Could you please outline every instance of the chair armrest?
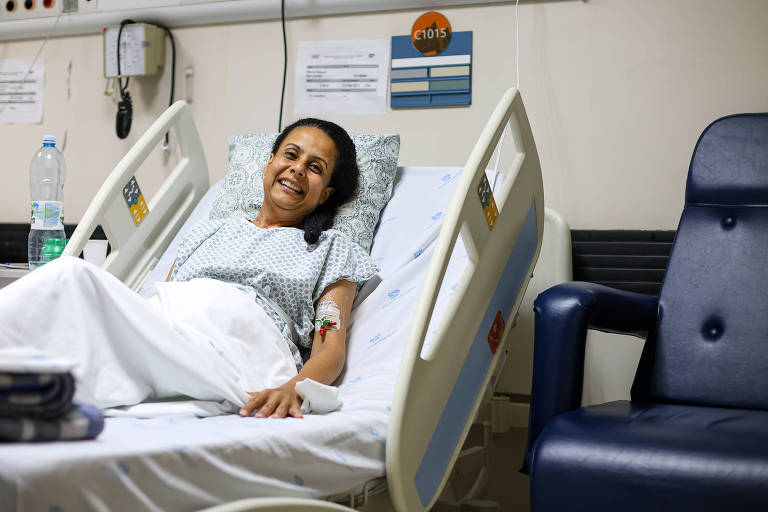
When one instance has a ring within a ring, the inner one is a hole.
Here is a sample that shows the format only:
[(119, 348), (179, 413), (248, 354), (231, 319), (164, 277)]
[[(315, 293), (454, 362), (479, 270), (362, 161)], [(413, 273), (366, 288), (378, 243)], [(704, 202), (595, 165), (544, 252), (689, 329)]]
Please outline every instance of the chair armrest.
[(597, 284), (584, 282), (568, 282), (550, 288), (538, 296), (534, 304), (535, 318), (534, 365), (528, 439), (523, 471), (527, 472), (533, 447), (537, 438), (547, 422), (560, 413), (580, 407), (583, 382), (585, 349), (587, 330), (591, 328), (608, 332), (628, 334), (643, 337), (655, 326), (658, 312), (658, 297), (619, 290)]

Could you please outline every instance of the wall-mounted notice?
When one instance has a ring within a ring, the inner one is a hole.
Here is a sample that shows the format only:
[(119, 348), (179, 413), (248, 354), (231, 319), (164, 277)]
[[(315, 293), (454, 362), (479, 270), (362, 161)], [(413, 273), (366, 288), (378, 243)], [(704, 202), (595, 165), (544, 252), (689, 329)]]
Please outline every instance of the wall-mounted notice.
[(298, 114), (384, 114), (386, 110), (387, 79), (390, 45), (387, 40), (358, 40), (356, 41), (335, 41), (299, 42), (295, 75), (294, 111)]
[(36, 61), (33, 68), (29, 69), (33, 59), (0, 59), (0, 122), (7, 123), (40, 123), (42, 118), (44, 95), (43, 81), (45, 65), (41, 60)]
[(472, 57), (472, 31), (451, 32), (449, 43), (432, 57), (422, 52), (414, 44), (419, 41), (412, 35), (392, 36), (391, 87), (391, 95), (390, 104), (392, 108), (423, 107), (432, 106), (471, 105)]

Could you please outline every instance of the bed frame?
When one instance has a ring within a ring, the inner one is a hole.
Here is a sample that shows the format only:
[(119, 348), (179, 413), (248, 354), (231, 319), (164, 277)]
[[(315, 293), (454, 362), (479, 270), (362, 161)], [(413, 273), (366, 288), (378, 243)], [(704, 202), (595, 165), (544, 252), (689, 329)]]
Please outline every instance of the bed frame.
[[(197, 130), (186, 102), (178, 101), (166, 110), (139, 139), (120, 161), (107, 178), (88, 207), (61, 255), (78, 256), (97, 226), (101, 225), (107, 237), (111, 250), (102, 267), (117, 277), (132, 289), (137, 291), (169, 245), (175, 235), (209, 187), (208, 167)], [(148, 203), (149, 212), (138, 225), (134, 221), (123, 194), (123, 190), (149, 155), (172, 127), (178, 142), (179, 162), (157, 192)]]
[[(509, 88), (495, 109), (465, 166), (440, 233), (411, 326), (395, 390), (386, 443), (387, 493), (365, 498), (352, 506), (366, 511), (393, 510), (404, 512), (430, 510), (444, 487), (501, 356), (540, 251), (545, 214), (540, 163), (520, 92)], [(113, 249), (102, 266), (137, 291), (208, 186), (207, 166), (198, 135), (186, 103), (180, 100), (159, 117), (113, 170), (84, 215), (63, 254), (78, 255), (95, 228), (101, 224)], [(123, 197), (123, 188), (170, 128), (174, 129), (179, 142), (181, 160), (149, 204), (149, 213), (137, 227)], [(424, 341), (443, 278), (459, 234), (468, 254), (468, 264), (431, 346), (424, 350)], [(254, 498), (214, 507), (209, 511), (317, 511), (352, 510), (333, 502), (291, 498)], [(514, 157), (509, 169), (497, 169), (506, 175), (497, 197), (490, 193), (485, 172), (504, 130), (510, 129)]]

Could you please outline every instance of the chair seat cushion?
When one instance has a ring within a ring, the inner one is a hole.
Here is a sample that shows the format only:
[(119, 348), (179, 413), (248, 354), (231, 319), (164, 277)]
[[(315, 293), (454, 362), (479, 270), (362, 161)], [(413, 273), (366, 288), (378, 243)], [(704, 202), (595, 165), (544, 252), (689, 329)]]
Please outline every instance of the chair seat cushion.
[(619, 401), (579, 409), (561, 414), (551, 421), (543, 431), (534, 448), (531, 473), (531, 510), (637, 510), (657, 512), (664, 510), (768, 510), (768, 412), (665, 404), (643, 404)]

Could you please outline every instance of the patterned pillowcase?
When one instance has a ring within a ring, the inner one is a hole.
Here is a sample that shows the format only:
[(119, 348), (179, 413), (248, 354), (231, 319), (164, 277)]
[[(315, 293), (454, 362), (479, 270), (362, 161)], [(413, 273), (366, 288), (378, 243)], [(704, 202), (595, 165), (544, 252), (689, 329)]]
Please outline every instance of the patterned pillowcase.
[[(396, 171), (400, 145), (399, 134), (379, 135), (378, 134), (350, 135), (357, 150), (357, 162), (360, 169), (360, 183), (353, 197), (338, 209), (332, 227), (345, 233), (366, 250), (370, 251), (374, 231), (382, 210), (391, 196)], [(257, 216), (263, 201), (263, 172), (277, 134), (260, 134), (234, 135), (228, 139), (229, 160), (224, 181), (213, 204), (210, 218), (221, 218), (233, 215), (242, 215), (251, 219)]]

